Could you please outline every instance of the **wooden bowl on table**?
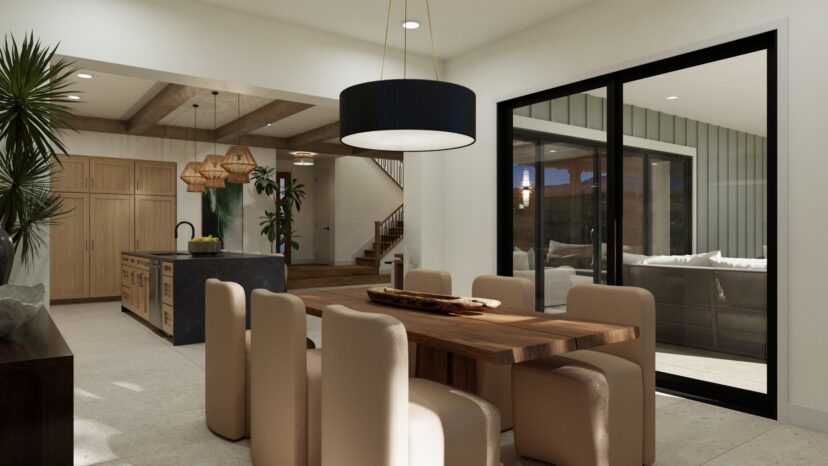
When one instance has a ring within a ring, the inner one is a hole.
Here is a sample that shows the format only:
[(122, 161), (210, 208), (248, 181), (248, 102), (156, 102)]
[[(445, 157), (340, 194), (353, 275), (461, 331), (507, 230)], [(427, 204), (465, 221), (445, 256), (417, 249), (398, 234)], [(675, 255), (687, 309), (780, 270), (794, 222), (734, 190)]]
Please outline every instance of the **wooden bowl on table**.
[(464, 314), (484, 312), (497, 308), (501, 303), (497, 300), (469, 297), (464, 297), (416, 292), (384, 287), (376, 287), (367, 290), (367, 294), (372, 301), (382, 304), (418, 310), (448, 314)]

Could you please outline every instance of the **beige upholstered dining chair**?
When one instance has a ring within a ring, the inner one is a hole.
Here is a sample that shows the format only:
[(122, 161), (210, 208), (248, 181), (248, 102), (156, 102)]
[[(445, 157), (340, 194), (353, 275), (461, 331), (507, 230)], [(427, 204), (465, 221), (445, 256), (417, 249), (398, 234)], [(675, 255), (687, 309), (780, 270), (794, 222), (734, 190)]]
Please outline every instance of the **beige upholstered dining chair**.
[[(472, 297), (494, 299), (500, 301), (502, 306), (515, 309), (534, 310), (534, 286), (532, 282), (524, 278), (486, 275), (476, 277), (472, 286)], [(477, 361), (477, 378), (478, 394), (493, 403), (501, 410), (501, 429), (507, 430), (513, 427), (512, 402), (511, 367), (508, 365), (501, 365)]]
[(578, 285), (570, 289), (567, 299), (567, 317), (638, 326), (639, 339), (514, 365), (512, 378), (514, 399), (515, 447), (521, 455), (557, 464), (600, 465), (630, 465), (651, 464), (655, 462), (655, 306), (652, 293), (640, 288), (599, 285)]
[(205, 412), (208, 428), (216, 434), (231, 440), (237, 440), (247, 436), (249, 432), (249, 366), (250, 332), (245, 330), (246, 304), (244, 289), (238, 283), (226, 282), (211, 278), (206, 281), (205, 290), (205, 370), (206, 374), (205, 387)]
[(323, 345), (324, 351), (322, 389), (322, 465), (329, 466), (468, 465), (497, 465), (499, 461), (499, 416), (496, 408), (480, 398), (428, 380), (416, 379), (409, 380), (406, 373), (407, 350), (405, 329), (399, 321), (387, 315), (360, 312), (335, 304), (326, 308), (323, 314)]
[[(404, 283), (404, 290), (426, 293), (448, 295), (452, 295), (452, 287), (451, 276), (449, 272), (445, 271), (421, 269), (415, 269), (406, 273)], [(415, 377), (417, 347), (416, 343), (409, 342), (409, 377)]]
[(279, 465), (320, 466), (321, 404), (321, 349), (307, 349), (305, 304), (298, 298), (286, 293), (275, 293), (262, 289), (253, 290), (251, 298), (251, 386), (250, 417), (251, 456), (254, 464), (267, 465)]

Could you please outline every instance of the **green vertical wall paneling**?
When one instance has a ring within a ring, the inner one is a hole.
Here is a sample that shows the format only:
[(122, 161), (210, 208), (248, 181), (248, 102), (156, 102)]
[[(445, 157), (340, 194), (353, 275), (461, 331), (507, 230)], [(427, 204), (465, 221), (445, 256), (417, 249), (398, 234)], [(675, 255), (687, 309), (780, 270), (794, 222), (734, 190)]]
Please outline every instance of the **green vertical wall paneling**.
[(718, 127), (710, 125), (704, 125), (707, 127), (708, 149), (708, 183), (706, 187), (708, 194), (707, 210), (706, 215), (708, 219), (708, 247), (710, 251), (720, 249), (719, 242), (718, 216), (719, 196), (718, 184), (719, 172), (719, 134)]
[(746, 235), (747, 249), (750, 256), (757, 257), (762, 255), (761, 244), (757, 248), (756, 235), (756, 201), (755, 197), (757, 190), (755, 142), (757, 137), (753, 135), (746, 135), (746, 143), (745, 147), (746, 159)]
[(647, 132), (647, 125), (646, 121), (647, 109), (639, 107), (634, 106), (632, 107), (633, 117), (633, 121), (632, 128), (633, 136), (641, 138), (646, 138)]
[(576, 94), (569, 96), (569, 124), (574, 126), (583, 127), (587, 127), (587, 105), (586, 103), (587, 99), (585, 94)]
[(552, 121), (564, 124), (569, 124), (569, 96), (560, 98), (550, 101), (551, 122)]
[[(640, 107), (625, 104), (623, 108), (624, 120), (623, 124), (624, 134), (696, 148), (696, 185), (693, 192), (696, 197), (697, 213), (696, 219), (697, 251), (702, 252), (720, 249), (725, 256), (757, 257), (762, 255), (762, 245), (766, 243), (765, 210), (766, 199), (765, 168), (765, 138)], [(581, 127), (605, 129), (606, 99), (578, 94), (531, 106), (516, 109), (515, 114), (533, 117)]]
[(748, 257), (747, 226), (747, 214), (746, 185), (747, 181), (746, 158), (746, 134), (742, 132), (737, 132), (737, 242), (736, 240), (738, 257)]
[(659, 118), (659, 112), (653, 110), (647, 109), (646, 112), (646, 138), (657, 141), (659, 140), (659, 127), (660, 123)]
[(674, 117), (674, 142), (675, 144), (687, 146), (687, 133), (686, 135), (687, 127), (687, 119), (680, 117)]
[(633, 110), (632, 106), (628, 104), (623, 104), (623, 131), (624, 135), (633, 135), (632, 129), (633, 121)]
[(709, 221), (708, 216), (709, 209), (708, 204), (708, 165), (709, 161), (708, 150), (708, 125), (704, 123), (698, 123), (693, 120), (688, 120), (688, 137), (695, 135), (695, 140), (697, 153), (696, 168), (696, 177), (697, 177), (695, 189), (697, 212), (696, 218), (697, 224), (696, 228), (697, 236), (697, 251), (703, 252), (712, 249), (709, 245), (708, 225)]
[(531, 117), (533, 118), (545, 120), (549, 121), (551, 113), (550, 112), (550, 101), (543, 101), (545, 102), (536, 103), (531, 105)]
[(673, 115), (663, 113), (659, 113), (659, 140), (663, 142), (672, 143), (674, 142), (674, 124), (675, 124)]
[(590, 95), (587, 95), (586, 104), (586, 117), (587, 127), (593, 129), (600, 130), (604, 130), (604, 114), (603, 105), (604, 99)]
[(729, 200), (728, 196), (729, 192), (727, 182), (729, 174), (728, 170), (729, 166), (728, 153), (728, 128), (716, 127), (718, 130), (718, 160), (719, 166), (718, 177), (716, 180), (719, 195), (718, 214), (718, 245), (723, 255), (728, 255), (728, 214)]

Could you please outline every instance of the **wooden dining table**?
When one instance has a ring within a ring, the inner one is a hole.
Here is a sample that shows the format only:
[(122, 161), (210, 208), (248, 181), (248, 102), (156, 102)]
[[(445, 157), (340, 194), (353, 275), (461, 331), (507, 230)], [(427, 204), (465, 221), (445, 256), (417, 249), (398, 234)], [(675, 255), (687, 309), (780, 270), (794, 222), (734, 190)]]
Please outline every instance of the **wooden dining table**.
[(634, 326), (606, 323), (568, 318), (565, 314), (550, 314), (504, 307), (478, 313), (448, 314), (415, 310), (375, 303), (369, 299), (366, 291), (370, 287), (357, 287), (294, 292), (305, 304), (307, 314), (322, 317), (325, 307), (338, 303), (358, 311), (385, 314), (398, 319), (405, 327), (409, 341), (417, 344), (416, 376), (426, 378), (472, 392), (476, 392), (476, 360), (498, 364), (509, 365), (579, 350), (632, 340), (638, 337), (638, 328)]

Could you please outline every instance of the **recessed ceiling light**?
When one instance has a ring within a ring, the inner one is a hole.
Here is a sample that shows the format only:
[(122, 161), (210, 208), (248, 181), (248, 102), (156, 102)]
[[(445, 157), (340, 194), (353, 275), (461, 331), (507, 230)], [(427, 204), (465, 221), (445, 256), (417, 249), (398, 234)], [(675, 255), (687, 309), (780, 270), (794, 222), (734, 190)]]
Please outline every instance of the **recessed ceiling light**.
[(77, 76), (78, 78), (87, 79), (91, 79), (93, 76), (91, 74), (87, 73), (78, 73)]
[(75, 101), (80, 100), (80, 97), (76, 95), (70, 95), (66, 97), (70, 100), (74, 100)]
[(551, 153), (555, 153), (558, 151), (554, 149), (550, 149), (549, 152)]
[(666, 97), (666, 100), (676, 100), (680, 97), (674, 95), (672, 96), (670, 96)]
[(402, 23), (402, 27), (406, 29), (416, 29), (420, 27), (420, 23), (417, 21), (411, 20), (407, 20)]
[(267, 126), (272, 126), (272, 123), (268, 123)]

